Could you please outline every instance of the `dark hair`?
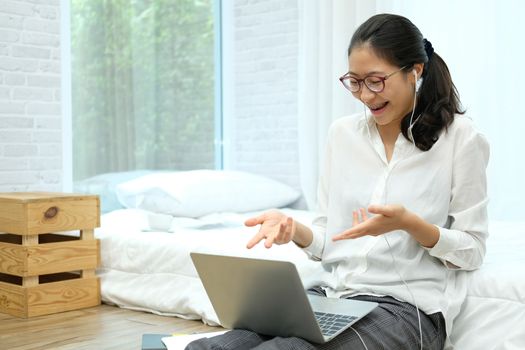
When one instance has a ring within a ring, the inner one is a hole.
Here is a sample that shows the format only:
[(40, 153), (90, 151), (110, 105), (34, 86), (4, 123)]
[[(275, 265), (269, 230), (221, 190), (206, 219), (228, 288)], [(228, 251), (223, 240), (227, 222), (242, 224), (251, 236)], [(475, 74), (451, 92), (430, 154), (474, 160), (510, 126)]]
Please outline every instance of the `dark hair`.
[[(448, 67), (439, 55), (430, 47), (425, 50), (425, 41), (419, 29), (408, 19), (399, 15), (387, 14), (379, 14), (370, 18), (358, 27), (351, 40), (348, 50), (349, 57), (353, 48), (369, 45), (377, 56), (399, 67), (405, 67), (405, 72), (411, 72), (415, 63), (425, 63), (422, 75), (423, 82), (418, 93), (416, 109), (414, 113), (414, 119), (421, 114), (419, 118), (413, 127), (412, 132), (416, 146), (423, 151), (428, 151), (438, 139), (440, 131), (447, 128), (453, 121), (455, 114), (463, 114), (458, 92), (452, 81)], [(411, 111), (402, 119), (401, 130), (404, 136), (409, 139), (408, 133)]]

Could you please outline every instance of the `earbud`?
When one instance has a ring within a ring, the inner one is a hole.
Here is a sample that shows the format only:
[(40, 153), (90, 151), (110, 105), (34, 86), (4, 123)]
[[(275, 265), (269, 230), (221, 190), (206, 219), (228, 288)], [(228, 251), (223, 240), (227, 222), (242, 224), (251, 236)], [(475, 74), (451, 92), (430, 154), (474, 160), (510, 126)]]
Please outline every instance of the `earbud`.
[(414, 68), (412, 71), (414, 75), (415, 81), (415, 89), (416, 95), (419, 90), (422, 84), (423, 80), (423, 78), (421, 77), (418, 79), (416, 70)]
[(423, 81), (423, 78), (421, 77), (418, 79), (416, 70), (414, 68), (412, 71), (414, 75), (415, 81), (414, 92), (415, 92), (414, 96), (414, 100), (412, 112), (410, 119), (408, 130), (408, 134), (409, 134), (411, 140), (415, 148), (415, 143), (414, 138), (412, 133), (412, 129), (415, 124), (418, 120), (421, 115), (421, 114), (418, 115), (415, 120), (413, 119), (416, 106), (416, 104), (417, 94), (420, 88)]

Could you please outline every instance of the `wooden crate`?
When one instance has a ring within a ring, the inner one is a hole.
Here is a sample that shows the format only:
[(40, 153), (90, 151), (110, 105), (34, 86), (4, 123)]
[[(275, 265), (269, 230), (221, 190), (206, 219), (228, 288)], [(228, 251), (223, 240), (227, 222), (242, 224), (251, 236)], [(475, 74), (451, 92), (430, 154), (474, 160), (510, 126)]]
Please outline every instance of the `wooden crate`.
[(30, 317), (100, 305), (100, 283), (94, 271), (99, 264), (99, 242), (94, 237), (94, 228), (100, 226), (100, 205), (98, 196), (42, 192), (0, 193), (0, 312), (20, 317)]

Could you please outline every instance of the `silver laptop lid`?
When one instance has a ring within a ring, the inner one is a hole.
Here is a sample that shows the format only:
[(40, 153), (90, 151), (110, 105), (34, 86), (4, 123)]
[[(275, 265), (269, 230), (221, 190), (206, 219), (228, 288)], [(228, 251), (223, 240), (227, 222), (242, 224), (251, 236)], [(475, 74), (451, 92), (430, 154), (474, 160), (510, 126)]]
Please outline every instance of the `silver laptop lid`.
[(349, 326), (376, 307), (377, 303), (320, 297), (307, 296), (295, 265), (290, 262), (225, 256), (197, 253), (191, 253), (192, 259), (216, 313), (222, 325), (227, 328), (238, 328), (249, 329), (261, 334), (286, 337), (297, 336), (316, 343), (322, 343), (329, 340), (335, 335), (326, 337), (322, 334), (312, 309), (316, 311), (355, 316), (355, 320), (347, 325)]
[(190, 253), (191, 257), (217, 315), (222, 325), (227, 328), (249, 329), (261, 334), (286, 337), (291, 336), (298, 336), (319, 343), (325, 342), (322, 335), (294, 264), (290, 262), (213, 255), (198, 253)]

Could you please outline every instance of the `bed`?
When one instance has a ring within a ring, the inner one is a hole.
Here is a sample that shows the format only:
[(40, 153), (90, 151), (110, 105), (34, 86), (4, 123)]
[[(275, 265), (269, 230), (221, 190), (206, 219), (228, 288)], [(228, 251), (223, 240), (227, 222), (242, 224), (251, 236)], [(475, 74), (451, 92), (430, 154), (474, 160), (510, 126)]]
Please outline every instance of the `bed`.
[(467, 297), (459, 315), (454, 324), (451, 338), (456, 345), (456, 349), (502, 349), (509, 350), (525, 349), (525, 222), (508, 222), (492, 221), (489, 225), (489, 238), (487, 242), (487, 253), (482, 267), (470, 274), (470, 278)]
[[(150, 231), (148, 223), (151, 214), (135, 209), (122, 209), (103, 216), (101, 229), (96, 234), (101, 243), (101, 267), (98, 271), (101, 281), (101, 293), (104, 302), (115, 304), (122, 307), (146, 311), (164, 315), (171, 315), (189, 319), (200, 319), (211, 326), (219, 323), (190, 259), (189, 253), (193, 251), (220, 254), (292, 261), (296, 264), (301, 277), (306, 284), (312, 284), (320, 264), (306, 258), (305, 254), (294, 245), (275, 246), (271, 250), (259, 245), (250, 250), (245, 247), (249, 239), (256, 229), (242, 227), (243, 220), (251, 214), (242, 214), (226, 213), (208, 216), (198, 220), (188, 220), (173, 224), (169, 232)], [(284, 211), (301, 221), (309, 220), (312, 214), (305, 211), (286, 209)]]
[[(117, 208), (104, 214), (96, 234), (101, 243), (101, 265), (97, 272), (101, 280), (101, 294), (104, 302), (125, 308), (190, 319), (201, 320), (208, 325), (219, 325), (218, 320), (189, 257), (191, 251), (292, 261), (297, 267), (305, 287), (314, 285), (320, 268), (319, 263), (309, 260), (301, 250), (292, 244), (267, 249), (260, 245), (251, 250), (245, 248), (246, 243), (258, 228), (247, 228), (242, 224), (246, 218), (256, 215), (264, 208), (282, 206), (294, 202), (297, 198), (296, 194), (290, 195), (279, 205), (258, 204), (241, 208), (215, 206), (209, 203), (206, 211), (197, 213), (187, 210), (191, 206), (202, 208), (202, 203), (187, 203), (182, 210), (180, 204), (195, 197), (196, 193), (178, 193), (178, 199), (175, 204), (166, 202), (165, 193), (163, 200), (150, 202), (143, 206), (136, 203), (144, 203), (144, 193), (137, 192), (135, 186), (128, 186), (127, 192), (134, 194), (127, 197), (120, 195), (119, 200), (127, 208)], [(456, 349), (466, 350), (473, 349), (525, 349), (525, 270), (525, 222), (507, 222), (491, 221), (490, 226), (490, 236), (487, 242), (487, 254), (483, 267), (469, 274), (468, 294), (461, 311), (455, 322), (450, 337)], [(311, 212), (295, 209), (282, 209), (301, 222), (309, 223), (315, 215)], [(199, 190), (198, 198), (219, 198), (222, 206), (227, 200), (218, 193), (209, 194), (219, 185), (215, 182), (212, 187)], [(220, 187), (232, 197), (232, 189), (223, 183)], [(268, 191), (275, 194), (274, 190), (263, 186), (262, 196)], [(237, 177), (234, 187), (238, 190), (242, 185)], [(234, 195), (231, 202), (238, 203), (242, 198)], [(182, 181), (185, 189), (191, 187), (191, 183)], [(158, 213), (161, 206), (164, 212)], [(155, 183), (163, 182), (156, 179)]]

